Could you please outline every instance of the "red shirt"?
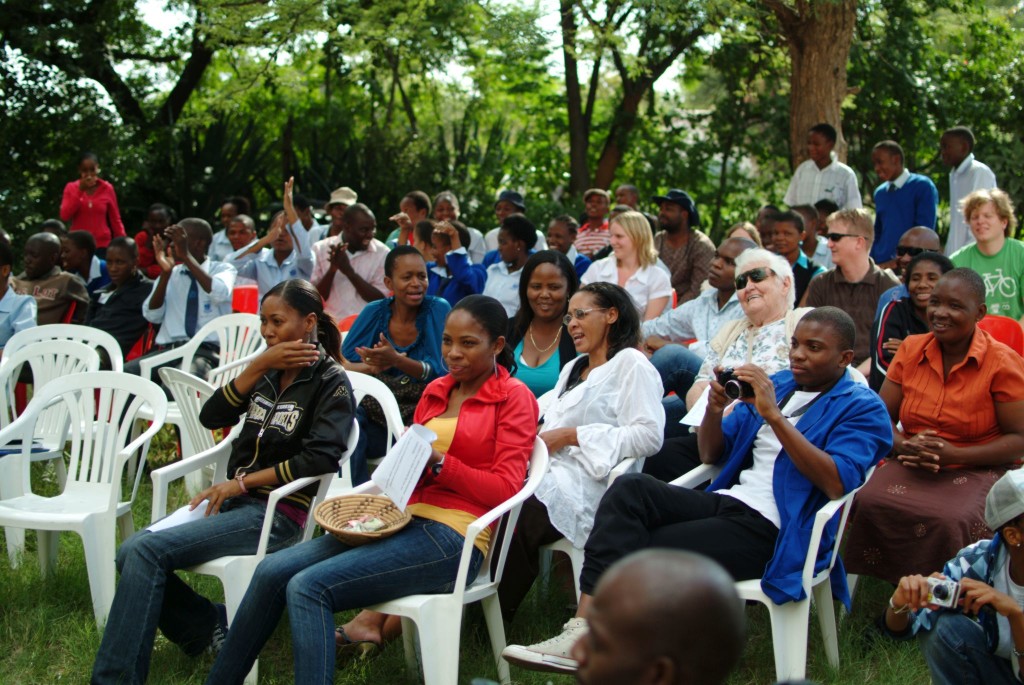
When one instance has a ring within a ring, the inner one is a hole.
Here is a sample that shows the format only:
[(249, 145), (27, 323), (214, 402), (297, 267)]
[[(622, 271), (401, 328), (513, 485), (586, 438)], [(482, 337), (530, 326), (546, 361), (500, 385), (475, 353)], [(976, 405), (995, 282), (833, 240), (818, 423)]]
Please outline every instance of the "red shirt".
[(141, 270), (151, 279), (158, 279), (162, 270), (159, 264), (156, 262), (155, 253), (152, 246), (152, 240), (148, 232), (144, 230), (137, 233), (134, 239), (138, 249), (139, 256), (137, 266)]
[[(499, 366), (497, 376), (491, 376), (474, 397), (465, 400), (460, 410), (454, 437), (445, 457), (443, 468), (438, 476), (424, 475), (411, 496), (410, 504), (421, 503), (467, 512), (478, 517), (510, 498), (522, 488), (535, 437), (538, 418), (538, 405), (531, 391), (520, 381), (511, 377), (507, 370)], [(422, 425), (446, 410), (455, 381), (449, 374), (427, 385), (416, 409), (413, 420)]]
[(112, 238), (126, 235), (120, 214), (114, 187), (109, 182), (98, 178), (95, 192), (91, 195), (80, 191), (78, 180), (66, 183), (60, 210), (61, 220), (71, 223), (70, 230), (87, 230), (94, 236), (97, 248), (106, 248)]

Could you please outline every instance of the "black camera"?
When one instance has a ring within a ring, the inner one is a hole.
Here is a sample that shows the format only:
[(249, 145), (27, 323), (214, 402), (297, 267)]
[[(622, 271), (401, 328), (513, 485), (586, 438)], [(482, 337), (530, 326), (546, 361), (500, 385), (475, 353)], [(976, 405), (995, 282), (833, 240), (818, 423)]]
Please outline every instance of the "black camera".
[(717, 375), (717, 380), (724, 388), (725, 394), (731, 399), (735, 400), (754, 396), (754, 392), (752, 386), (747, 382), (739, 380), (735, 377), (735, 372), (733, 368), (725, 368)]

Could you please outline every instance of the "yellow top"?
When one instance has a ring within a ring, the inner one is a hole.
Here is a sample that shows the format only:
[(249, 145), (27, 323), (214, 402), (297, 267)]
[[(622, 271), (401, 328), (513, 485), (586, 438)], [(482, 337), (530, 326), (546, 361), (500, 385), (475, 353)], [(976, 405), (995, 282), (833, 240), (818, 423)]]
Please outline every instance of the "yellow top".
[[(465, 537), (469, 526), (477, 517), (470, 513), (459, 510), (442, 508), (437, 506), (423, 503), (409, 505), (408, 510), (411, 515), (435, 521), (449, 527)], [(443, 454), (449, 449), (454, 437), (459, 417), (442, 418), (438, 417), (427, 422), (425, 426), (438, 436), (431, 446)], [(488, 550), (490, 538), (490, 527), (481, 532), (474, 544), (485, 556)]]

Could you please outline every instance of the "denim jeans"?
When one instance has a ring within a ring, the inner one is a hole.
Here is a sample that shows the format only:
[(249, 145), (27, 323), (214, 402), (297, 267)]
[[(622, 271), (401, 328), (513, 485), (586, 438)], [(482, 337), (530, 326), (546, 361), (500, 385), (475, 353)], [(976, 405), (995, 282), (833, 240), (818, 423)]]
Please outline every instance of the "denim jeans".
[(703, 362), (702, 358), (691, 351), (687, 348), (677, 344), (668, 344), (654, 352), (650, 360), (659, 373), (666, 393), (674, 392), (681, 398), (685, 398), (686, 392), (690, 389)]
[[(156, 628), (160, 628), (166, 637), (191, 654), (201, 651), (210, 641), (218, 619), (217, 610), (210, 601), (196, 593), (173, 572), (226, 555), (254, 554), (257, 549), (266, 510), (265, 501), (252, 497), (242, 496), (226, 499), (218, 514), (158, 532), (139, 531), (121, 545), (115, 558), (120, 579), (93, 670), (92, 683), (142, 683), (146, 680)], [(274, 550), (296, 542), (302, 534), (298, 525), (281, 513), (275, 513), (268, 548)]]
[(364, 408), (360, 405), (356, 411), (356, 419), (359, 423), (360, 433), (356, 446), (348, 460), (348, 466), (351, 470), (353, 485), (359, 485), (366, 482), (370, 479), (367, 459), (383, 457), (387, 451), (387, 429), (370, 419)]
[[(222, 648), (206, 681), (210, 685), (241, 683), (277, 625), (287, 604), (292, 636), (295, 684), (333, 683), (335, 664), (334, 612), (363, 607), (412, 594), (440, 594), (452, 591), (465, 537), (444, 524), (415, 517), (406, 527), (391, 537), (357, 547), (348, 546), (328, 534), (266, 558), (258, 567)], [(474, 579), (484, 556), (474, 548), (468, 577)]]
[(933, 685), (991, 685), (1017, 683), (1010, 661), (989, 652), (984, 631), (978, 623), (962, 614), (954, 612), (941, 612), (932, 630), (919, 632), (918, 637), (919, 646), (929, 668)]

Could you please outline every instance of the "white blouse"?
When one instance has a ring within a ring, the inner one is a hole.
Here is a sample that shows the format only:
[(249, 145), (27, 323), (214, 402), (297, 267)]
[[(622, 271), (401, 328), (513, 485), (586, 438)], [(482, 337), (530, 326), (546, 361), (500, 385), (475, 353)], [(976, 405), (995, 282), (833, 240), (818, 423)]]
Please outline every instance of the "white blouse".
[[(673, 291), (669, 275), (667, 271), (655, 265), (641, 268), (627, 280), (623, 287), (629, 294), (643, 319), (648, 301), (662, 297), (671, 297)], [(618, 270), (615, 256), (611, 255), (593, 263), (584, 274), (581, 279), (581, 286), (596, 282), (605, 282), (618, 284)]]
[(665, 417), (661, 402), (663, 390), (659, 374), (644, 354), (635, 349), (629, 348), (618, 352), (611, 360), (593, 370), (583, 382), (559, 397), (577, 360), (566, 364), (553, 391), (554, 396), (544, 412), (540, 432), (556, 428), (575, 427), (580, 445), (566, 447), (552, 454), (549, 467), (535, 496), (546, 505), (551, 523), (577, 548), (582, 548), (591, 531), (597, 507), (606, 489), (608, 475), (617, 464), (627, 457), (645, 458), (654, 454), (662, 447)]

